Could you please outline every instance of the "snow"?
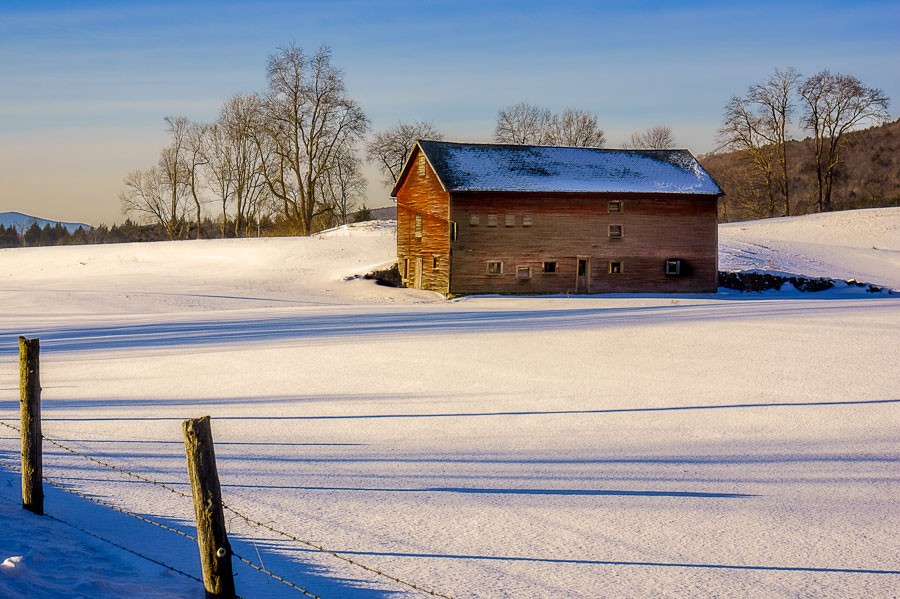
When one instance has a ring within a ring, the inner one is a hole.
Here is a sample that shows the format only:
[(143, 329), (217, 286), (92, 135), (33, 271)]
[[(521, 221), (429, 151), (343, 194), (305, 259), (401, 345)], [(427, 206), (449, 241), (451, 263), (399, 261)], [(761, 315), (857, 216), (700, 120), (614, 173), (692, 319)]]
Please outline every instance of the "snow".
[(745, 223), (731, 223), (720, 226), (720, 269), (743, 270), (756, 269), (784, 271), (816, 277), (820, 276), (871, 282), (900, 290), (900, 208), (885, 208), (810, 215), (801, 217), (770, 219)]
[(688, 150), (630, 150), (439, 142), (422, 140), (419, 144), (446, 190), (455, 191), (588, 192), (669, 193), (715, 195), (723, 193), (710, 176)]
[[(674, 296), (476, 297), (448, 301), (433, 293), (385, 288), (352, 276), (390, 262), (396, 249), (392, 226), (381, 223), (344, 228), (310, 239), (264, 239), (2, 250), (0, 259), (0, 422), (18, 425), (16, 336), (41, 337), (44, 434), (68, 447), (187, 493), (181, 420), (211, 414), (225, 502), (258, 521), (388, 574), (452, 597), (896, 596), (900, 591), (897, 445), (900, 405), (895, 359), (900, 349), (900, 296), (853, 290)], [(203, 597), (200, 583), (62, 524), (20, 510), (17, 433), (0, 425), (0, 597)], [(898, 288), (897, 235), (900, 209), (884, 209), (721, 226), (721, 266), (848, 278)], [(372, 598), (425, 596), (420, 592), (231, 515), (228, 521), (234, 551), (323, 597)], [(192, 535), (193, 515), (190, 500), (45, 444), (45, 474), (60, 484)], [(194, 576), (200, 576), (194, 541), (46, 485), (48, 514)], [(297, 591), (235, 562), (237, 592), (245, 597), (296, 597)]]

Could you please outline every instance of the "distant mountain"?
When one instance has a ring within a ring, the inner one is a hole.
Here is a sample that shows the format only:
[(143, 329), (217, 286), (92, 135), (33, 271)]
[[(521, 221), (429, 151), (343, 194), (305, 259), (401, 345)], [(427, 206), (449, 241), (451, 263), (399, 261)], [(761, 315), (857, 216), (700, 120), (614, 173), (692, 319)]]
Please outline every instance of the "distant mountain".
[(372, 220), (397, 220), (397, 207), (395, 205), (386, 207), (370, 209), (371, 216)]
[(32, 223), (37, 222), (38, 226), (42, 228), (47, 224), (53, 227), (59, 222), (72, 233), (81, 227), (85, 230), (91, 230), (91, 225), (80, 223), (76, 223), (64, 222), (44, 219), (27, 215), (17, 212), (2, 212), (0, 215), (0, 224), (6, 227), (14, 227), (20, 231), (24, 231), (30, 227)]

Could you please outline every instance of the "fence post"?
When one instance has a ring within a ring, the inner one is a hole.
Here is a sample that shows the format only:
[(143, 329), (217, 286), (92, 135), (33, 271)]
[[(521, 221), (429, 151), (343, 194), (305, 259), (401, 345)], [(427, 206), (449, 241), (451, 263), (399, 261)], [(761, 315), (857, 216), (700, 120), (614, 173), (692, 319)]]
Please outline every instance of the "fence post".
[(197, 535), (207, 599), (232, 599), (236, 597), (233, 577), (230, 545), (228, 541), (222, 504), (220, 485), (217, 471), (209, 416), (183, 421), (183, 428), (188, 470), (191, 484), (197, 528)]
[(44, 497), (42, 483), (42, 441), (40, 400), (41, 394), (39, 371), (39, 338), (29, 339), (19, 336), (20, 387), (22, 492), (23, 508), (39, 515), (44, 514)]

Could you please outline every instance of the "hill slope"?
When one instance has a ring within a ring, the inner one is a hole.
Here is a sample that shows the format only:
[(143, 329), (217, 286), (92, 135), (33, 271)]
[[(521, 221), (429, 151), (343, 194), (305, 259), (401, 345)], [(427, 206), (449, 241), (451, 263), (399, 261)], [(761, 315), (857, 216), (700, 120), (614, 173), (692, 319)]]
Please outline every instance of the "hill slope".
[(785, 272), (813, 277), (826, 277), (849, 279), (900, 289), (900, 208), (883, 208), (741, 222), (720, 225), (720, 270), (745, 270), (754, 269)]
[[(846, 138), (850, 145), (842, 152), (842, 162), (838, 165), (835, 175), (832, 202), (835, 210), (900, 206), (900, 119), (882, 126), (851, 132)], [(724, 152), (700, 156), (701, 163), (713, 176), (726, 193), (720, 208), (721, 220), (734, 221), (765, 217), (766, 194), (758, 171), (750, 164), (743, 152)], [(816, 187), (814, 165), (814, 141), (809, 138), (787, 142), (786, 150), (788, 161), (788, 174), (793, 216), (815, 212)], [(776, 216), (783, 214), (783, 206), (778, 200)]]
[[(760, 597), (897, 596), (900, 575), (896, 430), (900, 421), (900, 387), (896, 375), (900, 297), (781, 293), (696, 296), (476, 297), (447, 301), (430, 293), (385, 288), (347, 277), (394, 257), (394, 232), (389, 225), (363, 225), (309, 238), (183, 242), (0, 250), (0, 424), (0, 480), (0, 595), (14, 599), (49, 596), (200, 598), (201, 585), (159, 564), (199, 576), (196, 542), (54, 489), (47, 494), (46, 512), (154, 560), (149, 562), (65, 526), (23, 513), (18, 506), (18, 416), (16, 339), (19, 334), (41, 337), (44, 435), (76, 452), (46, 444), (44, 475), (60, 484), (192, 535), (193, 520), (180, 421), (207, 414), (212, 417), (218, 467), (226, 503), (269, 528), (228, 516), (232, 549), (324, 598), (378, 599), (422, 596), (378, 571), (458, 599), (482, 597), (566, 598), (675, 596)], [(841, 259), (868, 238), (888, 248), (900, 213), (884, 210), (722, 227), (723, 262), (788, 271), (823, 266), (868, 270), (866, 252)], [(240, 596), (287, 599), (297, 592), (235, 561)], [(324, 547), (371, 569), (365, 570), (290, 538)], [(124, 475), (121, 469), (166, 484), (170, 490)], [(102, 468), (77, 454), (93, 456), (120, 469)]]

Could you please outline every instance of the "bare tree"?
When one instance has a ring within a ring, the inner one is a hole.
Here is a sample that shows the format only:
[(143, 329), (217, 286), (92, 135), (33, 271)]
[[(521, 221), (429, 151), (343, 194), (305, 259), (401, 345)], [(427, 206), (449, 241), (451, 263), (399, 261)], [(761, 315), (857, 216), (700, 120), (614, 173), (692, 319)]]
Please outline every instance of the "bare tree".
[(831, 200), (832, 186), (836, 167), (840, 164), (842, 151), (847, 143), (846, 133), (864, 124), (884, 123), (889, 117), (887, 110), (890, 101), (883, 91), (865, 86), (854, 76), (835, 74), (825, 70), (808, 78), (800, 87), (800, 95), (804, 103), (805, 113), (803, 121), (804, 127), (812, 132), (815, 142), (815, 165), (817, 180), (817, 207), (819, 212), (831, 210)]
[(312, 234), (314, 218), (329, 208), (318, 195), (321, 189), (320, 180), (336, 162), (343, 148), (352, 146), (362, 138), (368, 127), (368, 120), (359, 105), (348, 96), (342, 73), (331, 64), (331, 51), (324, 46), (309, 59), (300, 48), (292, 45), (270, 57), (267, 69), (269, 92), (264, 101), (265, 117), (260, 124), (263, 129), (256, 137), (262, 152), (270, 158), (264, 173), (269, 190), (279, 203), (282, 216), (295, 232), (301, 235)]
[(167, 129), (172, 138), (170, 145), (163, 150), (160, 163), (167, 175), (169, 182), (169, 190), (174, 202), (175, 196), (182, 193), (189, 194), (195, 209), (196, 235), (198, 239), (202, 237), (202, 201), (199, 193), (201, 184), (200, 179), (201, 168), (206, 164), (203, 148), (205, 126), (191, 121), (185, 116), (168, 116), (164, 119), (167, 124)]
[(794, 108), (794, 97), (800, 78), (799, 72), (790, 67), (783, 71), (778, 69), (763, 83), (751, 86), (747, 98), (757, 106), (760, 117), (760, 135), (770, 144), (774, 146), (775, 160), (780, 168), (779, 176), (774, 178), (777, 183), (784, 201), (784, 215), (791, 216), (791, 210), (787, 152), (788, 130)]
[(773, 165), (777, 158), (778, 152), (765, 133), (767, 127), (764, 117), (757, 114), (753, 102), (743, 97), (733, 96), (726, 105), (723, 124), (718, 133), (719, 147), (745, 152), (748, 157), (763, 177), (767, 201), (764, 209), (754, 211), (771, 217), (776, 215), (776, 205), (773, 187)]
[(159, 224), (163, 227), (169, 237), (174, 240), (180, 236), (186, 214), (186, 203), (178, 201), (173, 203), (167, 174), (157, 165), (145, 170), (131, 171), (124, 179), (125, 190), (119, 193), (123, 214), (143, 215), (146, 219)]
[(158, 166), (168, 203), (167, 213), (173, 216), (180, 215), (181, 219), (166, 224), (166, 230), (172, 239), (182, 238), (186, 230), (186, 210), (185, 206), (190, 193), (188, 184), (189, 176), (185, 160), (185, 154), (187, 150), (187, 119), (183, 117), (177, 117), (183, 122), (176, 126), (172, 126), (173, 117), (165, 117), (167, 127), (172, 136), (170, 143), (161, 150)]
[(554, 115), (549, 124), (545, 138), (545, 142), (549, 145), (558, 146), (587, 147), (601, 148), (605, 143), (605, 131), (598, 126), (598, 119), (596, 115), (580, 109), (572, 108), (566, 108), (561, 115)]
[(359, 160), (352, 148), (344, 148), (337, 157), (334, 163), (319, 180), (320, 190), (320, 196), (330, 209), (333, 223), (342, 225), (348, 223), (349, 216), (355, 207), (357, 200), (364, 196), (366, 185), (366, 181), (362, 174)]
[(442, 140), (444, 135), (433, 127), (432, 123), (421, 121), (415, 121), (411, 123), (400, 122), (396, 125), (384, 131), (375, 134), (365, 147), (368, 160), (377, 164), (379, 168), (386, 178), (384, 182), (386, 186), (393, 187), (399, 177), (408, 155), (416, 141), (421, 139)]
[(498, 114), (494, 137), (497, 142), (516, 144), (543, 144), (547, 142), (546, 137), (548, 127), (553, 119), (553, 114), (547, 109), (522, 102), (500, 110)]
[(641, 132), (636, 132), (631, 135), (630, 140), (622, 146), (626, 148), (661, 150), (671, 149), (675, 147), (671, 128), (664, 125), (657, 125)]
[(562, 114), (556, 115), (547, 109), (531, 105), (524, 102), (499, 110), (495, 132), (495, 140), (502, 143), (563, 146), (592, 147), (602, 147), (605, 142), (605, 132), (598, 127), (598, 116), (581, 109), (573, 108), (566, 108)]
[(234, 226), (233, 233), (235, 237), (249, 234), (249, 228), (259, 215), (259, 210), (268, 195), (263, 170), (266, 157), (260, 152), (268, 146), (255, 143), (253, 129), (261, 119), (262, 104), (257, 96), (236, 95), (230, 98), (223, 104), (218, 120), (206, 129), (204, 149), (208, 167), (207, 183), (221, 206), (222, 236), (225, 237), (230, 205), (234, 207)]
[(782, 71), (777, 69), (765, 82), (752, 85), (744, 97), (733, 96), (726, 107), (722, 127), (719, 131), (720, 148), (727, 148), (746, 152), (764, 178), (766, 190), (768, 216), (775, 216), (777, 209), (775, 194), (776, 186), (783, 201), (783, 215), (791, 215), (791, 208), (786, 147), (789, 135), (788, 131), (794, 109), (794, 96), (800, 76), (792, 67)]

